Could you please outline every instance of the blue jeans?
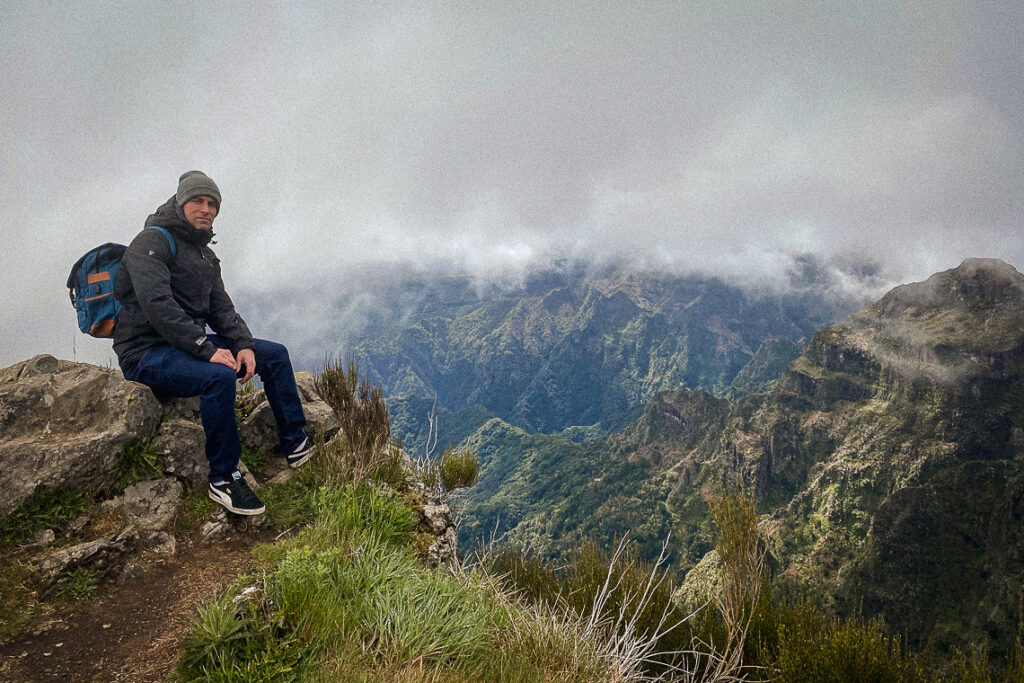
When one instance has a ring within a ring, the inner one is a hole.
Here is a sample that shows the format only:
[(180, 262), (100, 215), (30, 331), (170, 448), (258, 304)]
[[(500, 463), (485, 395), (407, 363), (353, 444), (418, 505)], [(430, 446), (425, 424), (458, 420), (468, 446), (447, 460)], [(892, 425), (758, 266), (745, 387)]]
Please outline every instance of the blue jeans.
[[(200, 408), (206, 443), (205, 450), (210, 469), (210, 481), (230, 480), (232, 473), (237, 469), (241, 448), (235, 412), (236, 373), (227, 366), (202, 360), (170, 345), (150, 349), (133, 368), (123, 372), (126, 379), (147, 385), (158, 395), (177, 397), (200, 396)], [(297, 390), (287, 348), (278, 343), (255, 339), (256, 374), (261, 378), (268, 401), (276, 419), (282, 452), (291, 452), (306, 436), (304, 430), (306, 422)], [(217, 335), (211, 334), (207, 338), (220, 348), (227, 348), (226, 342)]]

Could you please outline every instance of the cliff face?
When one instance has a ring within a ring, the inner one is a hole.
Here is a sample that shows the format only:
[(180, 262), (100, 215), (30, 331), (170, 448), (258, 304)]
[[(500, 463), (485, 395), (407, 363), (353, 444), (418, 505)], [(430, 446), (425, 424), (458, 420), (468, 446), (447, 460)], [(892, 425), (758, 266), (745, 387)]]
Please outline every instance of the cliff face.
[(928, 638), (941, 647), (971, 634), (1007, 642), (1017, 625), (1024, 588), (1024, 320), (1024, 276), (998, 260), (973, 259), (922, 282), (896, 288), (872, 306), (815, 335), (804, 354), (788, 367), (774, 392), (753, 410), (735, 409), (712, 458), (722, 470), (740, 471), (771, 517), (767, 528), (782, 570), (780, 585), (808, 584), (843, 612), (863, 607), (918, 641)]

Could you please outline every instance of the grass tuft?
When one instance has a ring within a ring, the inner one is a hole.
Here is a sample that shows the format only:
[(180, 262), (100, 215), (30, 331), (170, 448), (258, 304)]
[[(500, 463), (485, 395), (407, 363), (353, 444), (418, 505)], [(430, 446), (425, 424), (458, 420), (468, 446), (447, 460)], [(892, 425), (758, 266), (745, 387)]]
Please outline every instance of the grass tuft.
[(450, 492), (460, 488), (468, 488), (475, 484), (479, 475), (479, 464), (476, 455), (466, 449), (446, 449), (440, 458), (437, 468), (440, 480), (445, 489)]
[(14, 544), (31, 540), (43, 529), (57, 529), (64, 523), (77, 517), (84, 512), (88, 503), (88, 498), (81, 493), (68, 489), (60, 489), (53, 492), (36, 495), (24, 501), (11, 513), (0, 518), (0, 543)]
[(96, 569), (85, 567), (77, 567), (64, 574), (62, 581), (56, 592), (56, 596), (67, 603), (77, 603), (94, 596), (98, 588), (100, 576)]
[(269, 458), (267, 454), (261, 451), (257, 451), (249, 448), (243, 445), (240, 459), (246, 466), (251, 473), (256, 474), (262, 473), (266, 466)]
[[(193, 626), (179, 666), (179, 676), (219, 680), (222, 671), (246, 672), (235, 680), (268, 680), (280, 661), (293, 661), (293, 652), (303, 653), (306, 680), (426, 681), (606, 681), (607, 665), (586, 638), (585, 622), (574, 616), (525, 608), (512, 596), (494, 592), (494, 585), (484, 573), (467, 573), (457, 577), (421, 566), (410, 545), (417, 517), (397, 493), (386, 493), (368, 482), (317, 489), (311, 498), (312, 524), (294, 536), (256, 550), (266, 571), (253, 597), (243, 608), (226, 596), (203, 608)], [(279, 652), (278, 659), (268, 659), (266, 652)]]
[(390, 415), (379, 387), (372, 387), (366, 378), (360, 378), (356, 363), (350, 359), (346, 370), (339, 362), (327, 361), (321, 374), (316, 377), (315, 386), (318, 393), (333, 410), (341, 423), (341, 433), (327, 444), (318, 444), (319, 452), (311, 463), (302, 470), (306, 480), (319, 485), (338, 486), (346, 482), (369, 480), (385, 483), (395, 488), (407, 487), (407, 476), (402, 465), (401, 450), (392, 443), (390, 436)]
[(162, 472), (157, 451), (153, 445), (151, 439), (135, 439), (130, 441), (123, 447), (111, 472), (118, 477), (117, 485), (119, 492), (136, 483), (141, 479), (152, 476), (160, 476)]

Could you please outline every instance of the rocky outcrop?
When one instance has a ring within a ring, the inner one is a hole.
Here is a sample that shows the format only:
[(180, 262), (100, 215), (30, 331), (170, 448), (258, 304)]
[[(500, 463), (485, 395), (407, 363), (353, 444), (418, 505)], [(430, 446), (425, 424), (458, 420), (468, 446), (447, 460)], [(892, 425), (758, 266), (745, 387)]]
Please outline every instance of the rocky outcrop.
[(205, 454), (205, 435), (200, 422), (177, 417), (171, 415), (161, 422), (152, 443), (154, 451), (160, 456), (164, 473), (188, 482), (193, 485), (205, 485), (209, 468)]
[(757, 495), (763, 511), (772, 511), (764, 525), (782, 569), (777, 581), (785, 590), (789, 583), (846, 613), (865, 608), (918, 646), (927, 641), (940, 648), (989, 640), (996, 648), (1013, 642), (1024, 592), (1019, 563), (1024, 556), (1024, 506), (1020, 489), (1024, 475), (1024, 277), (1008, 264), (992, 259), (969, 259), (958, 267), (892, 290), (880, 300), (836, 325), (816, 333), (806, 351), (786, 369), (775, 390), (754, 402), (737, 403), (717, 445), (705, 453), (704, 483), (733, 475)]
[[(66, 488), (82, 491), (99, 492), (113, 488), (119, 480), (119, 456), (129, 449), (146, 446), (155, 454), (163, 473), (194, 485), (205, 485), (208, 469), (204, 451), (205, 441), (197, 398), (159, 401), (146, 386), (125, 380), (119, 371), (42, 355), (0, 370), (0, 493), (0, 514), (9, 513), (29, 497)], [(239, 426), (243, 444), (254, 450), (270, 452), (277, 450), (276, 422), (261, 390), (256, 393), (255, 411)], [(330, 408), (314, 393), (312, 376), (300, 372), (297, 381), (310, 429), (331, 436), (341, 427)]]
[[(816, 332), (802, 354), (790, 362), (771, 391), (743, 396), (728, 406), (701, 392), (677, 391), (657, 394), (635, 422), (602, 442), (575, 444), (552, 436), (522, 433), (494, 421), (480, 428), (468, 443), (480, 454), (484, 478), (468, 495), (465, 530), (483, 539), (500, 525), (507, 538), (562, 556), (586, 535), (607, 543), (627, 530), (652, 560), (669, 531), (681, 564), (697, 564), (710, 550), (715, 535), (704, 498), (723, 487), (740, 484), (755, 497), (774, 559), (776, 587), (786, 595), (810, 596), (840, 614), (863, 612), (876, 616), (915, 648), (928, 641), (941, 648), (988, 642), (995, 648), (1012, 648), (1024, 598), (1024, 378), (1024, 275), (999, 260), (973, 259), (924, 281), (896, 288), (875, 303), (835, 325)], [(699, 597), (697, 574), (689, 585)]]
[[(205, 486), (208, 470), (204, 452), (205, 443), (198, 398), (158, 401), (147, 387), (124, 380), (120, 372), (42, 355), (0, 371), (0, 514), (9, 513), (29, 497), (67, 488), (103, 497), (116, 491), (122, 472), (121, 454), (147, 458), (158, 466), (157, 477), (136, 483), (101, 504), (101, 514), (121, 514), (125, 529), (111, 536), (57, 551), (43, 559), (40, 568), (51, 587), (59, 583), (62, 573), (81, 566), (97, 570), (102, 575), (119, 575), (139, 549), (173, 554), (175, 545), (171, 530), (186, 484)], [(240, 431), (244, 447), (270, 454), (278, 450), (276, 422), (262, 389), (242, 397)], [(436, 496), (420, 491), (428, 503), (423, 512), (423, 527), (436, 537), (427, 555), (434, 565), (453, 566), (457, 559), (457, 544), (452, 511)], [(329, 439), (341, 429), (333, 410), (318, 397), (311, 374), (298, 372), (296, 381), (310, 431)], [(208, 521), (200, 534), (205, 538), (216, 539), (241, 526), (246, 531), (263, 523), (263, 517), (240, 520), (222, 513)], [(418, 481), (415, 465), (404, 451), (396, 448), (396, 455), (414, 487)], [(273, 481), (284, 483), (295, 472), (286, 467)], [(39, 539), (41, 549), (54, 541), (51, 537)], [(89, 522), (84, 515), (80, 527)]]
[(429, 528), (435, 539), (427, 548), (426, 559), (431, 566), (454, 570), (459, 562), (457, 544), (457, 534), (455, 522), (451, 507), (435, 498), (420, 510), (423, 525)]
[(174, 519), (179, 507), (183, 489), (181, 482), (171, 476), (161, 479), (144, 481), (128, 487), (124, 492), (122, 506), (126, 521), (142, 531), (154, 532), (169, 528)]
[(147, 387), (124, 380), (120, 372), (91, 365), (62, 361), (45, 354), (0, 370), (0, 494), (0, 514), (9, 513), (30, 496), (63, 488), (82, 490), (103, 490), (117, 482), (116, 464), (119, 453), (131, 443), (149, 439), (161, 418), (164, 409)]

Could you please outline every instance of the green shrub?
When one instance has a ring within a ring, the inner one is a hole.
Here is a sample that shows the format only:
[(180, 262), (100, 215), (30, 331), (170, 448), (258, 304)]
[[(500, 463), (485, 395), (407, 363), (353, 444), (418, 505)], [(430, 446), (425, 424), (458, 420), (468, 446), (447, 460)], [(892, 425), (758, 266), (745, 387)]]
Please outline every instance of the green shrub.
[(267, 483), (260, 487), (258, 495), (265, 505), (267, 518), (270, 523), (279, 528), (308, 523), (314, 519), (314, 505), (313, 501), (315, 492), (297, 482), (294, 481), (284, 485)]
[(396, 496), (387, 494), (369, 484), (364, 484), (337, 489), (324, 488), (316, 492), (314, 502), (316, 523), (309, 535), (321, 539), (321, 547), (331, 547), (347, 543), (357, 543), (368, 539), (383, 545), (402, 546), (407, 535), (415, 526), (418, 521), (413, 512)]
[(479, 466), (477, 456), (466, 449), (445, 449), (437, 466), (438, 476), (446, 491), (453, 491), (459, 488), (468, 488), (475, 484), (479, 475)]
[(764, 575), (764, 551), (761, 545), (756, 508), (753, 500), (741, 490), (722, 493), (708, 502), (710, 514), (718, 530), (716, 547), (722, 566), (721, 589), (716, 601), (718, 609), (735, 640), (741, 642), (740, 631), (745, 633), (753, 617), (753, 612), (759, 601)]
[(827, 616), (819, 608), (805, 602), (779, 612), (777, 679), (781, 683), (820, 683), (856, 681), (887, 683), (911, 682), (924, 680), (920, 671), (903, 650), (899, 638), (886, 637), (878, 621), (855, 618), (842, 620)]
[(0, 558), (0, 644), (19, 633), (28, 622), (36, 606), (34, 596), (33, 573), (29, 565), (6, 554)]
[(219, 506), (210, 499), (206, 487), (195, 487), (183, 498), (175, 519), (175, 531), (182, 532), (188, 532), (198, 530), (203, 522), (211, 516)]
[(693, 637), (691, 624), (683, 623), (687, 615), (673, 599), (675, 588), (674, 576), (662, 567), (639, 560), (638, 544), (632, 542), (620, 544), (617, 554), (610, 554), (599, 547), (595, 541), (587, 539), (571, 551), (568, 561), (556, 569), (540, 559), (519, 549), (503, 548), (485, 557), (486, 566), (506, 588), (534, 606), (564, 606), (587, 621), (609, 625), (615, 630), (628, 627), (634, 638), (657, 637), (650, 657), (642, 664), (651, 675), (681, 661), (674, 653), (689, 647)]
[(234, 600), (238, 592), (236, 588), (224, 592), (211, 603), (201, 605), (182, 644), (182, 652), (174, 676), (181, 681), (262, 681), (303, 682), (314, 680), (319, 665), (295, 635), (274, 627), (273, 621), (263, 609), (266, 603), (252, 600)]
[(365, 483), (317, 490), (311, 497), (313, 524), (295, 536), (259, 550), (266, 567), (265, 589), (245, 603), (232, 602), (233, 590), (201, 610), (184, 645), (177, 676), (182, 679), (225, 680), (466, 681), (594, 681), (607, 679), (608, 668), (582, 621), (568, 615), (525, 608), (480, 576), (466, 574), (459, 578), (421, 566), (410, 548), (410, 533), (418, 518), (400, 498)]
[(322, 373), (315, 378), (315, 387), (319, 395), (334, 411), (341, 423), (343, 440), (347, 441), (352, 451), (358, 453), (369, 453), (384, 447), (390, 443), (390, 416), (380, 388), (372, 386), (367, 378), (360, 378), (356, 362), (350, 358), (347, 369), (343, 368), (341, 363), (332, 361), (326, 362)]
[(304, 468), (301, 476), (315, 487), (320, 485), (339, 486), (346, 482), (369, 480), (385, 483), (394, 488), (406, 488), (407, 476), (402, 464), (402, 451), (392, 443), (390, 436), (390, 416), (380, 388), (371, 386), (367, 379), (359, 377), (357, 365), (350, 359), (347, 370), (338, 363), (330, 361), (326, 363), (323, 372), (315, 378), (315, 386), (318, 393), (331, 407), (341, 423), (341, 433), (326, 444), (318, 443), (318, 453), (311, 463)]
[(541, 559), (521, 548), (506, 546), (499, 549), (487, 557), (487, 567), (507, 588), (516, 592), (532, 603), (546, 602), (550, 604), (556, 603), (563, 590), (563, 584), (556, 572)]
[(256, 381), (251, 381), (239, 386), (236, 392), (235, 411), (237, 423), (241, 423), (245, 421), (259, 405), (256, 399), (258, 390)]
[(1024, 627), (1021, 627), (1008, 659), (1005, 679), (1006, 683), (1024, 683)]

